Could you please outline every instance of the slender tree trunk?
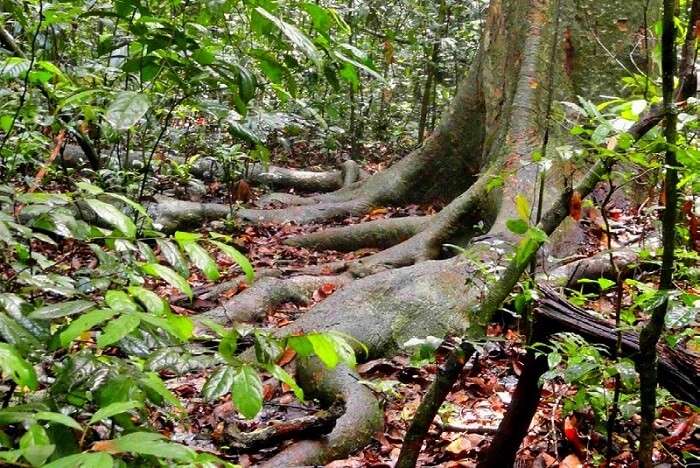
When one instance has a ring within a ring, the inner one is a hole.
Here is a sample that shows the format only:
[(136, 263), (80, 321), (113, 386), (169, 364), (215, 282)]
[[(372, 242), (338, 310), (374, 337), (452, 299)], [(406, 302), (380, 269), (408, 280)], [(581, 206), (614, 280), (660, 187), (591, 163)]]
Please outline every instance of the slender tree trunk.
[[(424, 139), (431, 99), (437, 66), (439, 55), (440, 41), (442, 37), (442, 26), (436, 33), (426, 69), (426, 79), (421, 100), (420, 116), (418, 132), (418, 142), (422, 143)], [(441, 25), (445, 20), (446, 12), (445, 1), (442, 0), (440, 4), (440, 11), (438, 21)]]
[(675, 229), (678, 197), (677, 190), (678, 179), (676, 154), (674, 148), (677, 136), (676, 127), (677, 120), (674, 95), (674, 79), (676, 71), (676, 48), (675, 44), (676, 32), (674, 20), (675, 14), (675, 0), (664, 0), (662, 44), (662, 55), (663, 101), (665, 117), (665, 135), (667, 146), (665, 161), (666, 173), (664, 184), (665, 198), (665, 207), (662, 220), (663, 224), (663, 250), (659, 293), (665, 296), (660, 306), (653, 311), (650, 319), (640, 333), (640, 342), (641, 356), (637, 366), (640, 378), (641, 416), (639, 459), (641, 468), (653, 468), (654, 426), (656, 411), (657, 363), (656, 345), (663, 331), (665, 318), (668, 307), (668, 293), (673, 287), (673, 274), (675, 239)]

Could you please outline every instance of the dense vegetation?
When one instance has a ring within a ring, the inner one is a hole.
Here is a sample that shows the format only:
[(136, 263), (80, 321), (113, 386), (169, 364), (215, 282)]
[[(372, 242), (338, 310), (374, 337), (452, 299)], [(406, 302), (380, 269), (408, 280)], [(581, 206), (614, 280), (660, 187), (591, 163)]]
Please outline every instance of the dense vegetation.
[[(482, 466), (511, 466), (516, 458), (543, 466), (689, 464), (698, 462), (698, 355), (700, 351), (700, 160), (696, 62), (700, 11), (698, 0), (646, 2), (646, 7), (557, 0), (326, 2), (234, 0), (0, 1), (0, 459), (9, 466), (223, 466), (260, 463), (275, 466), (340, 463), (336, 465), (478, 463)], [(458, 417), (481, 398), (499, 416), (464, 426)], [(466, 383), (482, 372), (482, 385)]]

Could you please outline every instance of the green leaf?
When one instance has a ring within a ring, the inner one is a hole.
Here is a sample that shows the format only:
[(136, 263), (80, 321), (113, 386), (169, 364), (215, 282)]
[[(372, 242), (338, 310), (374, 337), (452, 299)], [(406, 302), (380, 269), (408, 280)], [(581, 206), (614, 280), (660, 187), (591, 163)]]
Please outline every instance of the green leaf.
[(123, 131), (129, 129), (134, 125), (143, 117), (150, 107), (150, 103), (148, 97), (144, 94), (132, 91), (121, 91), (115, 98), (107, 109), (104, 117), (116, 131)]
[(522, 220), (529, 223), (530, 213), (530, 208), (528, 200), (522, 194), (518, 194), (515, 199), (516, 209), (519, 216)]
[(169, 306), (162, 298), (152, 291), (140, 286), (132, 286), (128, 288), (129, 294), (139, 301), (149, 313), (160, 316), (166, 315), (169, 311)]
[(506, 223), (507, 228), (512, 232), (516, 234), (520, 234), (521, 235), (526, 233), (529, 227), (528, 222), (522, 219), (519, 218), (515, 219), (509, 219)]
[(131, 401), (118, 402), (110, 404), (103, 408), (102, 408), (95, 412), (88, 422), (89, 426), (101, 421), (137, 408), (142, 408), (144, 404), (139, 401), (133, 400)]
[(336, 347), (334, 341), (324, 334), (314, 333), (306, 335), (312, 345), (314, 352), (323, 363), (327, 367), (332, 369), (336, 367), (340, 360), (340, 359), (336, 351)]
[(352, 347), (346, 339), (342, 336), (333, 332), (323, 334), (334, 344), (335, 351), (338, 356), (340, 360), (350, 367), (355, 367), (356, 361), (355, 353)]
[(21, 386), (26, 386), (33, 390), (37, 390), (38, 386), (38, 382), (36, 373), (34, 369), (17, 351), (14, 346), (4, 343), (0, 343), (0, 369), (5, 376), (9, 377), (16, 383)]
[(112, 441), (115, 448), (121, 452), (128, 452), (139, 455), (149, 455), (161, 458), (172, 459), (184, 461), (192, 461), (195, 457), (195, 452), (184, 445), (177, 444), (166, 441), (162, 435), (145, 432), (135, 432), (121, 437)]
[(54, 451), (56, 447), (51, 444), (45, 429), (40, 424), (33, 424), (21, 438), (19, 443), (23, 456), (28, 462), (34, 466), (43, 466), (45, 462)]
[(161, 253), (167, 262), (181, 275), (185, 277), (189, 276), (189, 270), (186, 262), (180, 251), (172, 242), (160, 239), (155, 240)]
[(147, 372), (138, 380), (149, 389), (162, 397), (165, 401), (178, 408), (182, 408), (183, 406), (179, 399), (166, 387), (164, 383), (156, 373), (152, 372)]
[(47, 421), (59, 424), (78, 430), (83, 430), (82, 426), (76, 421), (72, 418), (68, 416), (61, 413), (51, 412), (38, 412), (34, 415), (34, 419), (41, 421)]
[(126, 336), (138, 327), (140, 320), (138, 316), (130, 314), (122, 315), (114, 321), (109, 322), (97, 340), (97, 346), (103, 348), (112, 344), (118, 341)]
[(120, 313), (131, 313), (138, 312), (139, 309), (135, 302), (125, 292), (116, 290), (108, 290), (105, 295), (105, 302), (110, 308)]
[(222, 252), (236, 262), (244, 273), (248, 282), (253, 283), (255, 276), (254, 269), (249, 261), (243, 254), (233, 247), (222, 242), (214, 240), (210, 240), (210, 242), (220, 249)]
[(197, 62), (202, 65), (209, 65), (213, 63), (215, 59), (215, 54), (211, 51), (205, 48), (201, 48), (196, 50), (192, 54), (192, 58)]
[(109, 309), (100, 309), (86, 313), (70, 323), (68, 327), (59, 334), (60, 346), (65, 347), (69, 345), (71, 341), (86, 331), (116, 315), (116, 311)]
[(87, 199), (85, 201), (92, 210), (101, 218), (110, 225), (122, 232), (127, 238), (135, 238), (137, 230), (135, 225), (131, 219), (114, 206), (96, 199)]
[(72, 455), (58, 459), (44, 466), (44, 468), (111, 468), (114, 464), (114, 460), (110, 454), (103, 452), (93, 453), (86, 452)]
[(311, 356), (314, 352), (313, 346), (307, 336), (292, 336), (288, 337), (287, 342), (290, 347), (301, 357), (307, 357)]
[(191, 242), (185, 242), (181, 243), (181, 246), (191, 260), (204, 274), (207, 279), (211, 281), (217, 281), (220, 275), (218, 268), (216, 263), (204, 248), (199, 245), (195, 240)]
[(38, 309), (29, 314), (29, 318), (47, 320), (78, 314), (91, 309), (95, 306), (94, 302), (82, 300), (74, 300), (76, 301), (61, 302), (45, 306)]
[(193, 293), (189, 284), (184, 278), (174, 271), (166, 266), (155, 263), (147, 264), (142, 266), (143, 271), (147, 274), (161, 278), (172, 286), (177, 288), (189, 298), (192, 299)]
[(236, 373), (233, 381), (232, 394), (233, 402), (244, 417), (251, 419), (257, 415), (262, 408), (263, 396), (263, 387), (258, 373), (252, 366), (245, 364)]
[(237, 348), (237, 343), (239, 335), (236, 330), (232, 330), (226, 334), (221, 340), (218, 347), (218, 350), (222, 357), (229, 362), (233, 362), (235, 353)]
[(264, 367), (273, 377), (286, 384), (291, 388), (297, 398), (302, 401), (304, 400), (304, 395), (303, 391), (292, 377), (283, 368), (276, 364), (269, 364)]
[(230, 366), (222, 366), (211, 375), (205, 384), (202, 390), (203, 397), (207, 401), (213, 401), (228, 393), (230, 391), (234, 381), (235, 371)]
[(261, 7), (256, 7), (255, 11), (274, 25), (291, 41), (293, 45), (299, 49), (320, 69), (322, 64), (321, 55), (318, 50), (310, 39), (295, 27), (274, 16)]

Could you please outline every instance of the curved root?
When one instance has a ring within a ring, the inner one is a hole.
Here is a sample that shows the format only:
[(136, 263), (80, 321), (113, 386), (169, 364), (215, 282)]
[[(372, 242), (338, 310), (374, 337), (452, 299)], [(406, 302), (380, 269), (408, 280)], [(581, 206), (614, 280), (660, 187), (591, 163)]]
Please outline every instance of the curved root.
[(251, 209), (241, 209), (236, 213), (242, 218), (251, 222), (276, 223), (280, 223), (293, 222), (299, 224), (305, 224), (328, 221), (345, 217), (363, 214), (371, 210), (372, 204), (369, 200), (361, 198), (345, 202), (331, 203), (321, 203), (310, 205), (300, 206), (296, 206), (280, 209), (263, 210)]
[(338, 400), (344, 402), (345, 412), (336, 422), (334, 429), (328, 434), (316, 440), (304, 440), (293, 444), (262, 465), (269, 468), (314, 465), (323, 465), (333, 460), (342, 458), (361, 449), (369, 443), (373, 435), (383, 429), (383, 412), (374, 394), (366, 387), (359, 383), (359, 378), (356, 373), (341, 365), (333, 369), (327, 369), (315, 359), (301, 362), (297, 371), (297, 378), (303, 388), (313, 392), (323, 402), (324, 406), (330, 406)]
[(179, 229), (201, 225), (202, 222), (209, 220), (224, 218), (231, 213), (231, 208), (227, 205), (211, 203), (203, 203), (184, 201), (166, 197), (156, 197), (156, 203), (148, 205), (148, 210), (156, 225), (164, 232), (173, 232)]
[(316, 290), (326, 284), (331, 284), (337, 288), (344, 286), (351, 280), (348, 276), (339, 275), (337, 276), (299, 276), (282, 279), (271, 277), (263, 278), (222, 305), (206, 312), (201, 316), (220, 322), (255, 322), (263, 318), (268, 311), (285, 302), (293, 302), (299, 304), (307, 304)]
[(293, 246), (324, 250), (352, 251), (367, 247), (388, 248), (408, 239), (423, 229), (431, 220), (430, 216), (423, 217), (411, 217), (380, 219), (364, 223), (341, 227), (328, 229), (287, 239), (285, 243)]

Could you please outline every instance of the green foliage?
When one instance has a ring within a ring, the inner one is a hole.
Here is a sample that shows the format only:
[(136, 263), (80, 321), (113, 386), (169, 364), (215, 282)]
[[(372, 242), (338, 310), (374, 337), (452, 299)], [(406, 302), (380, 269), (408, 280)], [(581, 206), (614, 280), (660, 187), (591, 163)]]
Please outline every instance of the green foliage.
[[(0, 369), (3, 378), (15, 382), (18, 391), (10, 394), (12, 406), (0, 412), (0, 426), (11, 426), (15, 438), (2, 443), (10, 450), (0, 451), (0, 457), (13, 463), (23, 460), (34, 466), (90, 466), (113, 463), (123, 456), (135, 457), (146, 462), (154, 457), (170, 464), (223, 463), (219, 460), (167, 441), (157, 434), (135, 432), (134, 418), (146, 427), (145, 407), (154, 406), (181, 412), (182, 404), (155, 372), (167, 368), (183, 373), (197, 365), (216, 369), (202, 391), (210, 401), (230, 393), (238, 411), (247, 418), (256, 417), (263, 404), (261, 372), (283, 381), (302, 399), (304, 394), (290, 375), (275, 363), (285, 349), (294, 342), (304, 341), (312, 354), (331, 367), (341, 362), (354, 366), (354, 352), (342, 336), (331, 333), (318, 333), (279, 339), (264, 331), (244, 327), (228, 330), (212, 324), (222, 338), (194, 336), (194, 321), (189, 317), (175, 314), (165, 300), (150, 288), (149, 276), (173, 286), (192, 298), (193, 294), (188, 279), (193, 268), (201, 271), (206, 279), (217, 280), (221, 272), (210, 252), (215, 248), (238, 263), (249, 281), (255, 280), (252, 266), (242, 253), (226, 243), (232, 240), (225, 235), (178, 232), (171, 238), (155, 230), (145, 208), (132, 200), (82, 181), (72, 193), (21, 192), (2, 186), (0, 227), (6, 235), (0, 238), (2, 261), (12, 273), (0, 287)], [(81, 246), (94, 259), (94, 267), (71, 270), (48, 253), (69, 240)], [(53, 428), (56, 424), (72, 430), (62, 433), (78, 451), (64, 453)], [(238, 341), (253, 339), (255, 354), (252, 361), (241, 357)], [(107, 425), (120, 436), (111, 440), (100, 440), (98, 426)], [(35, 369), (42, 365), (50, 367), (53, 381), (40, 380)], [(218, 352), (200, 348), (199, 340), (218, 341)], [(200, 360), (191, 357), (188, 350), (199, 349)], [(93, 452), (85, 451), (91, 441)]]

